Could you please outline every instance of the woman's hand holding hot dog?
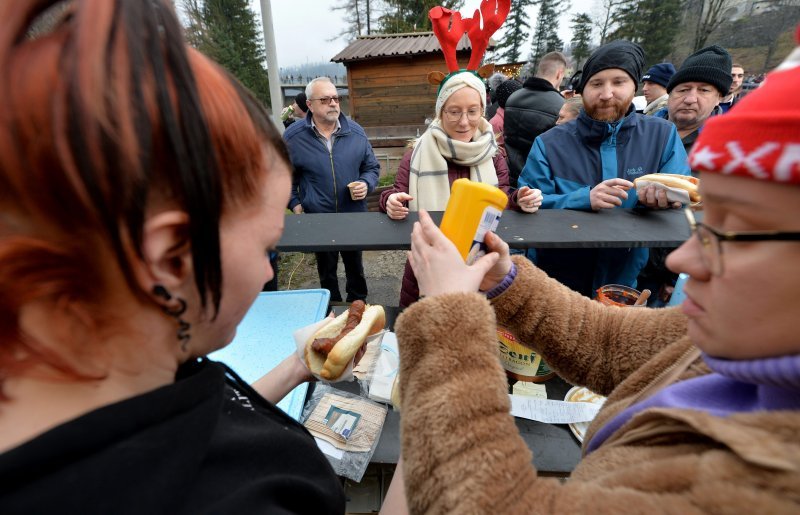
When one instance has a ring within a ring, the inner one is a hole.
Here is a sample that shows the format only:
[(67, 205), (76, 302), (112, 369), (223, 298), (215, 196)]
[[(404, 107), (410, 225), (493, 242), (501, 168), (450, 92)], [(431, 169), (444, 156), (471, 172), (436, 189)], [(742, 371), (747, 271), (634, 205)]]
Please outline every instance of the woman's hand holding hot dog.
[(386, 207), (387, 214), (391, 219), (400, 220), (404, 219), (408, 216), (409, 208), (404, 204), (414, 198), (407, 193), (399, 192), (391, 195), (387, 198)]
[(425, 210), (419, 210), (419, 221), (414, 223), (411, 238), (411, 250), (409, 254), (409, 260), (419, 284), (421, 294), (427, 296), (458, 292), (472, 292), (491, 289), (503, 280), (511, 267), (508, 245), (493, 233), (487, 233), (485, 241), (491, 252), (471, 265), (467, 265), (454, 245), (438, 228)]
[(618, 178), (606, 180), (596, 185), (590, 192), (590, 199), (591, 209), (597, 211), (601, 209), (608, 209), (621, 206), (623, 201), (629, 197), (627, 191), (634, 187), (633, 182)]
[(517, 193), (517, 204), (524, 212), (533, 213), (538, 211), (543, 201), (543, 196), (541, 190), (529, 188), (528, 186), (522, 186)]

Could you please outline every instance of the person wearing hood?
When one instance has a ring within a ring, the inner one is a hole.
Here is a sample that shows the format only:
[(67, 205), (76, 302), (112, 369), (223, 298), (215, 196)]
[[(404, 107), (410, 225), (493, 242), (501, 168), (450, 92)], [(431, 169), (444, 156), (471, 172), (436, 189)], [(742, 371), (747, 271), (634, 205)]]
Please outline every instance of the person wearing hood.
[[(577, 119), (549, 130), (535, 139), (517, 186), (539, 189), (543, 195), (542, 209), (556, 209), (601, 210), (619, 207), (632, 208), (637, 204), (656, 209), (678, 208), (682, 206), (667, 201), (665, 193), (650, 186), (637, 192), (632, 191), (634, 178), (650, 173), (670, 173), (690, 175), (687, 157), (674, 125), (661, 119), (635, 113), (632, 102), (644, 63), (642, 47), (628, 41), (618, 40), (598, 48), (585, 63), (577, 91), (582, 95), (584, 107)], [(536, 263), (550, 275), (576, 291), (591, 297), (598, 288), (607, 284), (620, 284), (635, 287), (637, 276), (647, 260), (648, 252), (646, 248), (620, 249), (537, 249)]]

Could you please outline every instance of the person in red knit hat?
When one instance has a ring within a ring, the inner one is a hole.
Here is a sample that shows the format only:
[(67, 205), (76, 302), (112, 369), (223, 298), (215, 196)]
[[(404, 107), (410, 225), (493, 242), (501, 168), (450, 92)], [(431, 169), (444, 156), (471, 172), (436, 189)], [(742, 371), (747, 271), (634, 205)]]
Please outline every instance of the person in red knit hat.
[[(410, 510), (416, 513), (751, 513), (800, 513), (800, 338), (796, 327), (800, 304), (800, 133), (800, 49), (727, 115), (709, 120), (690, 157), (692, 168), (702, 170), (703, 219), (686, 210), (693, 235), (666, 259), (671, 270), (690, 274), (682, 307), (658, 309), (623, 309), (601, 305), (568, 290), (523, 258), (510, 258), (507, 245), (491, 232), (485, 240), (493, 252), (469, 267), (423, 211), (413, 231), (410, 261), (425, 299), (406, 309), (395, 325), (399, 341), (402, 452), (405, 484)], [(496, 322), (509, 328), (566, 380), (608, 397), (584, 436), (583, 458), (566, 482), (538, 476), (530, 453), (510, 416), (506, 377), (497, 358)]]

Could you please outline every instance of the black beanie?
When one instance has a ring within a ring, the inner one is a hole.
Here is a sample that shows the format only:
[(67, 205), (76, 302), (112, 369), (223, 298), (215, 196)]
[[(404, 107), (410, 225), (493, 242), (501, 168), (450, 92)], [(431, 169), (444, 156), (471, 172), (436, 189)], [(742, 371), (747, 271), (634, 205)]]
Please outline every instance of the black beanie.
[(303, 112), (303, 113), (307, 113), (308, 110), (307, 99), (305, 92), (299, 92), (295, 97), (295, 102), (300, 108)]
[(710, 84), (717, 88), (723, 96), (728, 94), (732, 81), (732, 59), (729, 53), (723, 48), (717, 45), (713, 45), (708, 47), (701, 49), (687, 57), (679, 69), (672, 77), (667, 86), (668, 94), (679, 84), (687, 82), (700, 82)]
[(522, 88), (522, 83), (514, 79), (510, 79), (503, 82), (498, 86), (496, 94), (496, 99), (499, 105), (499, 107), (504, 108), (507, 101), (511, 94)]
[(583, 67), (580, 81), (577, 86), (576, 92), (580, 94), (592, 76), (604, 70), (616, 68), (621, 69), (630, 75), (635, 85), (639, 82), (645, 62), (643, 49), (638, 45), (625, 40), (617, 40), (600, 47), (593, 52), (586, 62)]

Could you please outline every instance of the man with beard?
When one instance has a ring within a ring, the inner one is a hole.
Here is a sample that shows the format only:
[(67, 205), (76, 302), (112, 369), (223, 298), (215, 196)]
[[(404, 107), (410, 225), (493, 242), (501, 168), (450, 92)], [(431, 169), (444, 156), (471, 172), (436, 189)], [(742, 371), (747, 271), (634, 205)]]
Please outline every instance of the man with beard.
[[(664, 192), (649, 188), (633, 193), (633, 179), (648, 173), (667, 173), (690, 174), (686, 155), (674, 125), (661, 119), (635, 113), (632, 102), (644, 63), (643, 50), (637, 45), (621, 39), (598, 48), (585, 63), (577, 91), (583, 97), (584, 109), (577, 119), (555, 127), (536, 138), (519, 179), (519, 187), (539, 188), (543, 195), (542, 208), (592, 210), (596, 211), (618, 207), (631, 208), (637, 204), (656, 209), (677, 208), (681, 205), (668, 202)], [(647, 260), (648, 252), (645, 248), (625, 249), (536, 250), (536, 263), (551, 276), (584, 295), (591, 296), (601, 286), (614, 283), (635, 287), (637, 276)]]
[[(292, 193), (288, 207), (296, 214), (309, 213), (362, 212), (367, 210), (365, 199), (368, 193), (376, 188), (380, 167), (372, 148), (362, 127), (341, 113), (338, 94), (335, 86), (328, 77), (313, 79), (306, 87), (307, 102), (311, 115), (290, 125), (285, 131), (284, 136), (294, 170)], [(342, 251), (341, 256), (345, 267), (347, 302), (367, 299), (367, 287), (360, 251)], [(316, 258), (321, 287), (330, 290), (332, 302), (342, 301), (337, 278), (338, 252), (316, 252)]]

